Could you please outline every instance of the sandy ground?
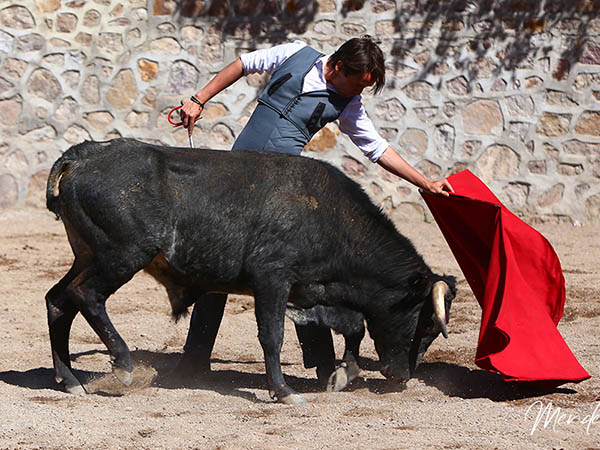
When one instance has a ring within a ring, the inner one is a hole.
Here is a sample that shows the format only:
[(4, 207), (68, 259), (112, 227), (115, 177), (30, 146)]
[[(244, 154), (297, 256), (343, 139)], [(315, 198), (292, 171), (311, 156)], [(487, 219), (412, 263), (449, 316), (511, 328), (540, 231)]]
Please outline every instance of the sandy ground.
[[(398, 224), (436, 272), (456, 274), (460, 288), (453, 306), (449, 340), (438, 339), (430, 349), (418, 371), (403, 390), (391, 388), (378, 371), (377, 359), (370, 338), (366, 338), (361, 348), (363, 370), (360, 378), (342, 393), (319, 392), (314, 371), (302, 368), (300, 350), (290, 322), (286, 322), (286, 338), (281, 358), (288, 382), (308, 400), (306, 405), (294, 407), (273, 403), (266, 392), (262, 352), (258, 343), (251, 297), (233, 297), (229, 302), (213, 356), (213, 375), (205, 380), (167, 387), (157, 385), (155, 377), (168, 373), (178, 359), (187, 332), (187, 319), (173, 323), (164, 289), (142, 272), (109, 299), (108, 309), (113, 322), (133, 352), (136, 363), (134, 384), (126, 389), (111, 375), (106, 349), (80, 315), (76, 319), (70, 341), (73, 364), (90, 393), (82, 397), (58, 391), (53, 379), (44, 298), (46, 291), (70, 268), (72, 257), (61, 222), (42, 209), (6, 211), (0, 215), (0, 359), (0, 448), (326, 448), (460, 448), (467, 449), (518, 448), (600, 448), (600, 337), (600, 271), (597, 260), (600, 255), (599, 227), (543, 226), (538, 229), (552, 242), (562, 262), (567, 284), (567, 305), (559, 329), (592, 378), (579, 384), (566, 384), (552, 392), (531, 392), (476, 367), (474, 361), (481, 311), (435, 224), (419, 223)], [(534, 426), (541, 405), (558, 412), (551, 421)], [(338, 355), (344, 349), (340, 338), (336, 337)]]

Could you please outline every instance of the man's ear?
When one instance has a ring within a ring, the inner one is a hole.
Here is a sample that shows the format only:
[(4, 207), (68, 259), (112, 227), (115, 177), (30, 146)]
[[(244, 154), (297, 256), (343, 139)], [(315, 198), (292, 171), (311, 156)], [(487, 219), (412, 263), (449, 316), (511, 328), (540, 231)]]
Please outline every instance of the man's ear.
[(343, 74), (344, 72), (344, 65), (342, 61), (340, 60), (339, 62), (338, 60), (335, 66), (335, 70), (338, 72)]

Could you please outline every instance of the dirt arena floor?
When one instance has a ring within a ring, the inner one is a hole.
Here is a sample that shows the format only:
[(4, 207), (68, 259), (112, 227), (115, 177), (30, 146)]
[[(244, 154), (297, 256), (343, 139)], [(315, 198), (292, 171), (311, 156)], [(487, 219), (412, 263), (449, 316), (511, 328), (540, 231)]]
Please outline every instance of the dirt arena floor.
[[(62, 224), (44, 209), (26, 209), (1, 212), (0, 223), (0, 448), (91, 448), (310, 449), (330, 448), (407, 449), (459, 448), (464, 449), (581, 449), (600, 448), (600, 267), (600, 227), (556, 225), (537, 227), (555, 247), (563, 265), (567, 286), (567, 305), (559, 328), (566, 341), (593, 378), (578, 384), (566, 384), (551, 392), (536, 392), (501, 380), (500, 376), (480, 370), (474, 363), (481, 311), (435, 223), (398, 223), (435, 271), (457, 275), (459, 290), (453, 307), (448, 340), (437, 339), (414, 377), (403, 390), (391, 387), (380, 374), (371, 339), (365, 338), (361, 348), (363, 370), (360, 378), (342, 393), (320, 393), (313, 370), (303, 369), (299, 347), (291, 322), (287, 321), (282, 360), (288, 382), (306, 398), (308, 404), (294, 407), (272, 403), (265, 388), (263, 356), (258, 342), (251, 297), (231, 297), (213, 355), (213, 375), (203, 380), (167, 386), (158, 385), (156, 378), (167, 374), (179, 358), (189, 321), (172, 322), (165, 290), (146, 274), (140, 273), (108, 300), (108, 310), (113, 322), (130, 347), (136, 363), (133, 386), (125, 388), (111, 375), (107, 350), (81, 316), (76, 317), (71, 339), (72, 362), (80, 379), (85, 380), (89, 395), (73, 396), (57, 390), (53, 377), (44, 299), (45, 292), (68, 271), (72, 258)], [(536, 422), (540, 408), (551, 408), (552, 418)], [(336, 350), (343, 351), (342, 340), (336, 335)]]

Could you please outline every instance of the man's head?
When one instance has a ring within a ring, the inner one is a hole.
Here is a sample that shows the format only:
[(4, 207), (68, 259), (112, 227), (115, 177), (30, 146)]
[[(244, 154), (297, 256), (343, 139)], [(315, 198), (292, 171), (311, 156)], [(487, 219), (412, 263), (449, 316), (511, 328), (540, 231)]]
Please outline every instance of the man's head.
[(373, 86), (373, 91), (377, 94), (385, 85), (385, 66), (383, 53), (375, 41), (370, 36), (366, 35), (360, 38), (354, 38), (347, 41), (330, 57), (327, 63), (328, 80), (336, 87), (341, 95), (346, 96), (359, 95), (365, 87)]

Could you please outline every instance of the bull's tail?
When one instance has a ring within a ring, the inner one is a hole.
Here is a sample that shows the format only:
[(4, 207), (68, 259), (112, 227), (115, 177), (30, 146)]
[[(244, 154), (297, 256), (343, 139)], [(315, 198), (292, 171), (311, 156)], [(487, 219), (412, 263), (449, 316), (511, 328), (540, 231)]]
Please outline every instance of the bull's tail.
[(46, 198), (46, 206), (51, 212), (55, 213), (58, 220), (61, 215), (59, 198), (60, 194), (60, 182), (63, 176), (69, 172), (72, 162), (72, 160), (61, 157), (54, 164), (50, 172), (47, 183)]
[[(73, 166), (81, 163), (92, 156), (103, 148), (111, 145), (111, 142), (101, 142), (86, 141), (68, 148), (53, 165), (48, 178), (46, 196), (46, 205), (48, 209), (56, 214), (57, 218), (60, 218), (61, 213), (59, 200), (61, 181), (71, 170)], [(125, 142), (130, 142), (126, 139), (112, 141), (115, 142), (121, 141)]]

